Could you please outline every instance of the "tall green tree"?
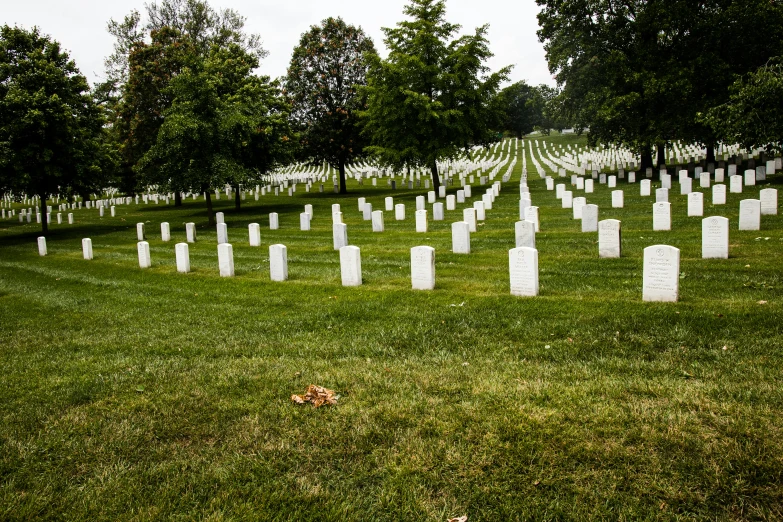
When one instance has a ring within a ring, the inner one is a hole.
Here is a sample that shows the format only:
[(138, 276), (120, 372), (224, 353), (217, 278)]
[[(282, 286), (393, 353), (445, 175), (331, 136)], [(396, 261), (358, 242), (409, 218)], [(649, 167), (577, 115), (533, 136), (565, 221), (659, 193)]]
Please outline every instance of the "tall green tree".
[(94, 102), (86, 80), (58, 43), (35, 28), (29, 30), (5, 25), (0, 30), (0, 188), (39, 197), (43, 233), (48, 231), (46, 206), (48, 195), (89, 187), (94, 187), (108, 154), (101, 143), (103, 119), (100, 109)]
[(519, 81), (501, 90), (497, 96), (500, 109), (503, 113), (503, 129), (514, 134), (517, 138), (521, 138), (541, 125), (543, 117), (543, 105), (540, 101), (541, 94), (535, 87), (529, 86), (525, 81)]
[(209, 223), (215, 224), (211, 198), (211, 190), (225, 184), (237, 185), (268, 171), (289, 160), (291, 153), (291, 134), (289, 126), (289, 110), (277, 84), (264, 77), (255, 76), (250, 73), (257, 65), (257, 59), (234, 43), (225, 48), (215, 46), (208, 57), (196, 61), (183, 69), (181, 73), (171, 80), (166, 90), (172, 101), (171, 106), (163, 112), (164, 119), (154, 143), (137, 164), (136, 169), (144, 182), (177, 192), (190, 190), (205, 193)]
[(711, 148), (716, 140), (709, 127), (699, 123), (698, 113), (725, 102), (733, 76), (754, 69), (779, 52), (782, 31), (780, 3), (765, 0), (630, 0), (621, 2), (581, 0), (566, 2), (558, 0), (535, 0), (543, 8), (539, 14), (539, 39), (544, 43), (550, 68), (563, 88), (563, 108), (575, 118), (578, 126), (590, 128), (589, 140), (617, 143), (631, 147), (641, 154), (643, 167), (652, 166), (652, 147), (658, 147), (660, 163), (664, 144), (677, 139), (700, 142)]
[[(235, 45), (257, 59), (266, 55), (258, 35), (245, 33), (245, 19), (232, 9), (216, 10), (205, 0), (166, 0), (147, 4), (144, 19), (138, 11), (133, 11), (120, 22), (111, 19), (107, 29), (115, 37), (114, 52), (106, 59), (107, 81), (101, 87), (111, 101), (113, 132), (122, 155), (122, 190), (131, 194), (138, 188), (134, 167), (154, 142), (163, 120), (163, 113), (172, 104), (167, 89), (168, 83), (179, 74), (187, 64), (207, 57), (213, 46), (224, 47)], [(175, 205), (182, 204), (178, 191), (175, 195)], [(237, 206), (239, 206), (239, 196), (237, 191)]]
[(445, 2), (441, 0), (412, 0), (403, 10), (410, 19), (398, 23), (395, 28), (384, 28), (386, 46), (390, 51), (386, 60), (371, 55), (366, 92), (368, 96), (367, 110), (363, 113), (366, 131), (372, 142), (371, 151), (384, 163), (398, 169), (408, 166), (420, 166), (430, 169), (436, 191), (440, 185), (437, 163), (440, 159), (456, 157), (474, 145), (487, 145), (497, 140), (502, 126), (502, 114), (493, 101), (503, 80), (507, 79), (509, 67), (491, 74), (485, 62), (492, 56), (486, 36), (488, 26), (478, 27), (474, 33), (454, 38), (460, 27), (445, 20)]
[(742, 144), (746, 149), (759, 148), (763, 147), (770, 151), (783, 151), (783, 120), (780, 116), (783, 112), (783, 61), (778, 58), (738, 80), (731, 86), (729, 99), (726, 103), (712, 109), (704, 115), (703, 121), (712, 128), (718, 138), (726, 142)]
[(302, 35), (299, 44), (294, 50), (285, 82), (285, 90), (292, 107), (292, 121), (300, 135), (302, 159), (314, 164), (327, 163), (339, 172), (340, 192), (346, 194), (345, 165), (363, 156), (367, 140), (362, 134), (357, 113), (364, 108), (366, 97), (358, 89), (367, 84), (368, 56), (377, 54), (372, 40), (359, 28), (347, 24), (340, 18), (328, 18)]

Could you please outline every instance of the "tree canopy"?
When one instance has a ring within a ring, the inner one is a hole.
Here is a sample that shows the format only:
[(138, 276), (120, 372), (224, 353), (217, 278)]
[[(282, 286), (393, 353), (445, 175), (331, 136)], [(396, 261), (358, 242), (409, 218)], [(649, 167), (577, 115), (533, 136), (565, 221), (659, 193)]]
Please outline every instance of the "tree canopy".
[(398, 23), (395, 28), (384, 28), (386, 46), (390, 50), (386, 60), (371, 55), (366, 92), (368, 96), (367, 109), (363, 114), (366, 131), (372, 142), (371, 151), (383, 163), (397, 169), (407, 166), (420, 166), (430, 169), (436, 191), (440, 184), (437, 166), (438, 159), (455, 157), (473, 145), (486, 145), (497, 140), (502, 126), (502, 115), (493, 101), (501, 82), (507, 78), (509, 67), (491, 74), (485, 63), (492, 55), (486, 38), (487, 26), (478, 27), (474, 33), (454, 38), (460, 27), (445, 20), (445, 2), (441, 0), (412, 0), (403, 10), (409, 19)]
[(679, 139), (700, 142), (712, 148), (716, 139), (710, 128), (701, 123), (698, 114), (726, 101), (729, 86), (737, 75), (754, 69), (779, 52), (783, 26), (780, 3), (763, 0), (707, 0), (700, 2), (685, 0), (635, 0), (615, 2), (536, 0), (543, 8), (539, 15), (539, 39), (544, 43), (550, 68), (563, 88), (563, 108), (574, 116), (579, 127), (590, 127), (590, 140), (620, 143), (641, 152), (643, 167), (652, 164), (651, 147)]
[(236, 185), (253, 180), (290, 157), (290, 136), (288, 106), (283, 100), (278, 86), (266, 77), (255, 76), (250, 73), (257, 65), (257, 59), (234, 43), (226, 48), (215, 46), (207, 57), (198, 59), (191, 63), (169, 82), (166, 93), (171, 99), (171, 105), (163, 112), (163, 121), (155, 141), (139, 162), (136, 168), (145, 182), (177, 192), (190, 191), (205, 193), (210, 224), (214, 224), (210, 190), (226, 184)]
[(366, 97), (358, 89), (365, 85), (368, 66), (367, 56), (376, 54), (372, 40), (359, 28), (347, 24), (340, 18), (328, 18), (302, 35), (299, 45), (294, 49), (285, 83), (286, 94), (292, 105), (292, 121), (300, 136), (302, 159), (312, 163), (326, 162), (339, 172), (341, 194), (346, 192), (345, 165), (364, 155), (367, 140), (361, 132), (357, 113), (364, 108)]
[(48, 195), (94, 187), (111, 153), (106, 150), (101, 140), (103, 119), (100, 109), (94, 103), (85, 78), (56, 41), (38, 31), (6, 26), (0, 27), (0, 190), (40, 196), (43, 232), (47, 232), (46, 202)]

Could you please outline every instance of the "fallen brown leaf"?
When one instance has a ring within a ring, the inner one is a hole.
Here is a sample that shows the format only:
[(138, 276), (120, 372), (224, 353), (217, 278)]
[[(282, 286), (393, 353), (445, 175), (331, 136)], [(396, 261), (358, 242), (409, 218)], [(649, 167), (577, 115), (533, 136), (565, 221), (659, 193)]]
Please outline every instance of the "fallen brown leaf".
[(463, 515), (465, 516), (451, 518), (446, 521), (448, 522), (467, 522), (468, 518), (467, 515)]
[(325, 388), (311, 383), (303, 396), (292, 394), (291, 399), (294, 403), (299, 404), (310, 403), (317, 408), (325, 404), (332, 405), (336, 405), (338, 398), (334, 391)]

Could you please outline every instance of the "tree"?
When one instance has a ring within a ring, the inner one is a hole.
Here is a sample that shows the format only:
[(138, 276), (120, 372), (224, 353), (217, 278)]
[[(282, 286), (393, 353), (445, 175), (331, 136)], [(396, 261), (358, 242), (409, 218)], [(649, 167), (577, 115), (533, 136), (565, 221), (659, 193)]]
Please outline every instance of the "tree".
[(535, 88), (528, 85), (523, 80), (504, 88), (498, 95), (498, 102), (503, 113), (503, 128), (513, 133), (516, 137), (521, 139), (524, 135), (528, 134), (541, 124), (543, 116), (543, 107), (541, 103), (537, 103), (536, 97), (541, 95)]
[[(114, 53), (106, 59), (107, 81), (101, 87), (111, 101), (113, 132), (122, 154), (122, 188), (125, 193), (132, 193), (138, 188), (134, 167), (155, 141), (166, 109), (172, 104), (167, 94), (167, 85), (189, 62), (207, 57), (213, 46), (224, 47), (235, 45), (257, 59), (266, 55), (258, 35), (246, 34), (244, 30), (244, 18), (231, 9), (216, 11), (204, 0), (165, 0), (159, 4), (155, 2), (146, 5), (146, 20), (143, 24), (139, 11), (133, 11), (120, 22), (110, 20), (108, 30), (115, 38)], [(180, 192), (175, 192), (175, 205), (181, 205)]]
[(94, 185), (96, 174), (101, 172), (101, 165), (110, 155), (101, 144), (102, 113), (93, 101), (86, 78), (80, 74), (75, 64), (53, 39), (41, 34), (37, 27), (29, 31), (5, 25), (0, 30), (0, 188), (39, 196), (42, 219), (42, 232), (48, 232), (47, 207), (48, 195)]
[(711, 148), (716, 139), (708, 127), (699, 123), (698, 113), (724, 102), (734, 75), (754, 69), (779, 52), (783, 26), (780, 3), (766, 0), (639, 0), (594, 2), (586, 0), (567, 2), (556, 0), (536, 0), (543, 8), (539, 15), (539, 39), (544, 42), (550, 69), (563, 89), (563, 109), (575, 118), (577, 126), (590, 128), (589, 140), (618, 143), (631, 147), (641, 153), (642, 169), (652, 165), (652, 147), (657, 146), (661, 162), (664, 144), (676, 139), (701, 142)]
[(376, 56), (369, 56), (368, 85), (365, 90), (368, 96), (367, 110), (363, 112), (365, 130), (373, 144), (368, 149), (383, 163), (397, 169), (407, 166), (422, 166), (430, 169), (435, 190), (440, 186), (437, 164), (438, 159), (455, 157), (473, 145), (487, 145), (497, 140), (502, 123), (502, 115), (493, 101), (501, 83), (508, 75), (509, 67), (492, 74), (484, 64), (491, 56), (486, 37), (488, 26), (478, 27), (473, 34), (451, 39), (460, 27), (445, 21), (445, 2), (441, 0), (412, 0), (403, 12), (412, 19), (397, 23), (397, 27), (383, 29), (389, 54), (385, 61)]
[(340, 192), (346, 194), (345, 165), (363, 156), (366, 139), (361, 133), (357, 112), (364, 108), (366, 97), (360, 94), (359, 87), (366, 85), (366, 76), (368, 67), (367, 56), (376, 54), (372, 40), (365, 35), (362, 29), (347, 24), (340, 18), (329, 18), (302, 35), (299, 45), (294, 49), (285, 84), (285, 92), (292, 105), (292, 121), (300, 135), (303, 158), (313, 164), (327, 163), (339, 172)]
[(207, 58), (197, 60), (171, 80), (166, 90), (172, 101), (171, 105), (164, 113), (164, 118), (155, 142), (139, 161), (136, 169), (145, 182), (167, 188), (176, 192), (190, 190), (205, 193), (210, 225), (215, 223), (211, 199), (211, 189), (227, 183), (237, 185), (260, 172), (267, 172), (290, 157), (289, 113), (278, 86), (266, 77), (253, 76), (251, 72), (257, 65), (257, 59), (235, 44), (231, 44), (226, 48), (214, 47)]
[(749, 149), (764, 147), (770, 151), (783, 151), (783, 121), (779, 116), (783, 111), (783, 62), (779, 57), (743, 78), (737, 79), (730, 89), (729, 100), (724, 104), (714, 108), (703, 116), (703, 121), (710, 126), (719, 138), (730, 143), (738, 143)]

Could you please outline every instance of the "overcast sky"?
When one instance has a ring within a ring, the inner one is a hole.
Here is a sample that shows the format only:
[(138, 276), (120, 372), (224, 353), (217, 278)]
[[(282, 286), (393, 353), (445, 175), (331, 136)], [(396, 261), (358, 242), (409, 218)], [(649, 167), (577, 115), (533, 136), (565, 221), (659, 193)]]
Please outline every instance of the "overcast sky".
[[(301, 34), (311, 26), (330, 16), (340, 16), (348, 23), (361, 26), (374, 41), (380, 52), (385, 55), (381, 27), (392, 27), (403, 18), (402, 10), (407, 0), (209, 0), (213, 8), (233, 8), (246, 18), (246, 31), (259, 34), (269, 55), (262, 62), (259, 72), (274, 78), (285, 74), (293, 47), (297, 45)], [(0, 23), (30, 28), (35, 25), (61, 43), (91, 84), (104, 78), (103, 59), (112, 52), (113, 38), (106, 32), (106, 23), (112, 18), (119, 21), (134, 8), (144, 13), (144, 0), (4, 0), (0, 14)], [(514, 65), (511, 75), (511, 81), (524, 80), (533, 85), (544, 83), (554, 86), (554, 81), (548, 71), (542, 46), (536, 38), (538, 8), (533, 0), (447, 0), (447, 21), (461, 25), (464, 32), (472, 32), (476, 26), (490, 24), (488, 37), (494, 57), (488, 64), (493, 71), (505, 65)]]

